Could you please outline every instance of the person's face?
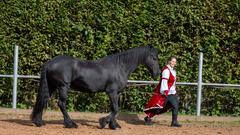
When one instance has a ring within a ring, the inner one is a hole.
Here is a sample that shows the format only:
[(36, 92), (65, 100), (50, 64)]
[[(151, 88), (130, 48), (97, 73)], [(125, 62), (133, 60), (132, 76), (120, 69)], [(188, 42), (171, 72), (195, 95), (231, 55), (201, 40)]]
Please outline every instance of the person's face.
[(173, 68), (176, 66), (177, 62), (175, 58), (173, 58), (170, 62), (169, 60), (169, 65)]

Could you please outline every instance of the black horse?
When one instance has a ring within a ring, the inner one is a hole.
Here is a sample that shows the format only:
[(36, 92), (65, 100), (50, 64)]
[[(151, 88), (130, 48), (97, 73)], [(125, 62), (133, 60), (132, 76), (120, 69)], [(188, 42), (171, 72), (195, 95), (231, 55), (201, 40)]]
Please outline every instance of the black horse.
[(95, 61), (87, 61), (89, 60), (82, 61), (78, 59), (72, 57), (66, 56), (58, 56), (47, 62), (43, 65), (41, 74), (40, 85), (37, 96), (37, 100), (32, 112), (31, 117), (32, 122), (37, 126), (41, 126), (45, 124), (42, 119), (43, 110), (46, 106), (53, 92), (57, 89), (59, 94), (59, 100), (58, 104), (62, 113), (64, 117), (64, 123), (65, 127), (70, 128), (76, 128), (77, 124), (71, 119), (67, 112), (66, 107), (66, 102), (69, 88), (84, 92), (104, 92), (108, 95), (111, 102), (111, 114), (105, 117), (99, 119), (100, 128), (104, 128), (106, 124), (109, 124), (109, 128), (114, 129), (121, 128), (117, 122), (115, 117), (119, 110), (118, 101), (119, 97), (119, 93), (126, 87), (128, 78), (131, 73), (141, 64), (146, 65), (154, 79), (160, 72), (158, 61), (158, 50), (151, 46), (145, 46), (141, 47), (130, 49), (126, 51), (108, 56)]

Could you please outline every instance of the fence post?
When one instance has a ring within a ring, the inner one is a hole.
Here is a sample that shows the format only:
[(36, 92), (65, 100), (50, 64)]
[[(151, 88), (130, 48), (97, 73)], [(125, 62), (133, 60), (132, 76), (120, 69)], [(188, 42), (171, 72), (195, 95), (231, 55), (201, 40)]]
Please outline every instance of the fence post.
[(17, 45), (15, 45), (14, 52), (14, 67), (13, 82), (13, 95), (12, 99), (13, 97), (12, 101), (13, 99), (12, 104), (12, 108), (15, 109), (16, 109), (17, 99), (17, 87), (18, 73), (18, 56), (19, 46)]
[(197, 98), (197, 116), (200, 116), (201, 109), (201, 105), (202, 91), (202, 73), (203, 59), (203, 54), (204, 53), (200, 52), (199, 59), (199, 63), (198, 78), (198, 83)]

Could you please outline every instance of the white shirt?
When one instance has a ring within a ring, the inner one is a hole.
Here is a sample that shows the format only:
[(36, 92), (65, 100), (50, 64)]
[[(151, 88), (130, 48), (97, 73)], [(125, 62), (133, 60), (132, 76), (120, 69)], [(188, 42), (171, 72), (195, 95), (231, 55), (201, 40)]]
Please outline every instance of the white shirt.
[(168, 69), (167, 68), (163, 70), (162, 74), (162, 78), (164, 78), (166, 79), (162, 79), (161, 82), (160, 93), (164, 94), (164, 91), (168, 90), (168, 80), (170, 76), (170, 72), (171, 72), (175, 79), (175, 81), (172, 86), (171, 86), (169, 91), (168, 94), (168, 95), (172, 94), (176, 94), (176, 70), (175, 70), (169, 65), (167, 65)]

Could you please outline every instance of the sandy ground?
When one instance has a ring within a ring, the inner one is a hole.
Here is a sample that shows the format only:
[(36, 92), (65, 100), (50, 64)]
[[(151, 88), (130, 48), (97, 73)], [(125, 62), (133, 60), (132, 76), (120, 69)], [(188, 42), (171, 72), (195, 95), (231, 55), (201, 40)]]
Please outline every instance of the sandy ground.
[(70, 129), (64, 128), (63, 123), (63, 118), (61, 112), (57, 111), (45, 111), (44, 118), (46, 125), (42, 127), (35, 127), (29, 119), (30, 114), (32, 110), (12, 109), (0, 108), (0, 135), (240, 135), (240, 117), (212, 117), (202, 116), (198, 117), (194, 116), (184, 116), (180, 115), (179, 120), (182, 125), (182, 128), (174, 128), (169, 126), (171, 122), (171, 116), (168, 114), (157, 116), (153, 119), (154, 124), (151, 126), (144, 125), (143, 119), (145, 114), (138, 114), (120, 113), (117, 118), (119, 123), (123, 128), (115, 130), (110, 130), (107, 125), (104, 129), (99, 129), (98, 118), (108, 115), (103, 113), (79, 112), (71, 112), (69, 113), (73, 120), (77, 123), (79, 127), (74, 129)]

